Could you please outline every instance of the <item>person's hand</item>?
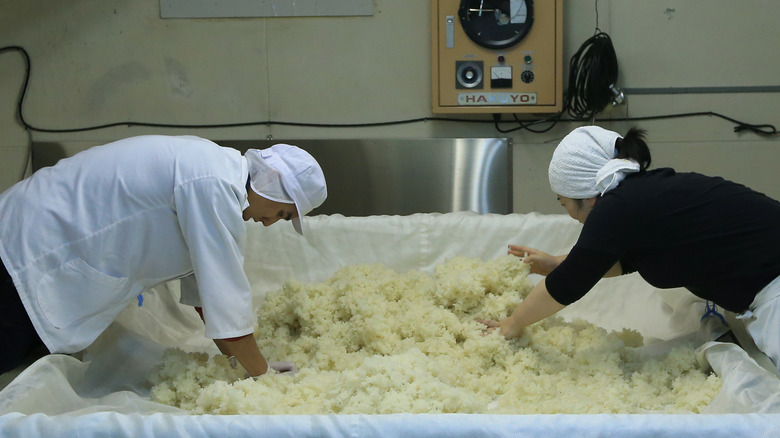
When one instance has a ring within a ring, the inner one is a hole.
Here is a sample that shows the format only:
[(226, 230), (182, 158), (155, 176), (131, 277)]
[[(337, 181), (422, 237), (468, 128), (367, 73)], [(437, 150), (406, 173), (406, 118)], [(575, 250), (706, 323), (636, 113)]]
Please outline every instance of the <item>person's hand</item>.
[(486, 326), (482, 332), (483, 336), (487, 335), (496, 330), (498, 330), (506, 339), (510, 339), (518, 337), (522, 334), (522, 328), (513, 327), (510, 318), (506, 318), (500, 321), (481, 319), (477, 319), (478, 322)]
[(509, 245), (508, 254), (522, 258), (523, 262), (530, 264), (530, 272), (534, 274), (547, 275), (561, 263), (565, 256), (554, 256), (530, 247), (519, 245)]
[(270, 368), (276, 371), (281, 374), (292, 375), (297, 374), (298, 370), (295, 363), (287, 361), (269, 361), (268, 364)]
[[(295, 375), (298, 371), (296, 364), (288, 361), (268, 361), (268, 371), (262, 375), (253, 377), (256, 379), (268, 374), (273, 370), (284, 375)], [(246, 372), (239, 362), (234, 356), (230, 356), (227, 360), (232, 369), (239, 369), (245, 371), (245, 378), (251, 377), (248, 372)]]

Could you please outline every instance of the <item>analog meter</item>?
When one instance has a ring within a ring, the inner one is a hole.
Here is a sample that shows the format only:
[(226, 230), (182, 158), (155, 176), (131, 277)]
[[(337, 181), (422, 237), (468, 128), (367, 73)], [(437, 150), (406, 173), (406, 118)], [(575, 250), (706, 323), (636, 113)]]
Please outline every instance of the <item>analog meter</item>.
[(561, 110), (563, 98), (562, 85), (562, 16), (563, 0), (430, 0), (432, 5), (432, 39), (433, 113), (554, 113)]

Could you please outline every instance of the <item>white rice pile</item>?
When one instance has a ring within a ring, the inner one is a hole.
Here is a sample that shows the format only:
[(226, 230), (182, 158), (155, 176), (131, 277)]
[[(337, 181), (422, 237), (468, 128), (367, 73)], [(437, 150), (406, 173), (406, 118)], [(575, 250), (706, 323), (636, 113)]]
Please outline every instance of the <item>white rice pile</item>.
[(695, 358), (694, 347), (676, 349), (664, 357), (640, 362), (637, 347), (642, 346), (642, 336), (635, 331), (609, 332), (585, 321), (564, 322), (561, 318), (549, 318), (526, 329), (523, 338), (506, 342), (496, 331), (484, 337), (477, 318), (500, 319), (508, 315), (531, 289), (527, 265), (508, 255), (488, 262), (457, 257), (437, 267), (434, 278), (416, 271), (400, 274), (379, 265), (360, 265), (343, 268), (323, 283), (307, 284), (290, 280), (282, 290), (267, 296), (260, 310), (255, 338), (267, 359), (293, 361), (301, 371), (292, 376), (271, 373), (258, 379), (242, 379), (242, 372), (231, 369), (225, 357), (170, 350), (152, 379), (152, 400), (202, 414), (294, 414), (499, 413), (503, 414), (697, 412), (711, 402), (721, 387), (721, 379), (701, 369)]

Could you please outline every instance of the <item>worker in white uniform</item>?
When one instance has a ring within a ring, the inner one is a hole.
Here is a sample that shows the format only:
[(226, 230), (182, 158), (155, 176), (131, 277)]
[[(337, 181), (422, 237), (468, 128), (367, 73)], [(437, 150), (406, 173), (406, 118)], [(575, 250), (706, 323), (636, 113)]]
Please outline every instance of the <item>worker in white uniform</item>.
[(328, 192), (321, 167), (311, 155), (296, 146), (278, 144), (264, 150), (250, 149), (244, 154), (195, 136), (138, 136), (91, 148), (38, 171), (0, 195), (0, 323), (3, 335), (2, 373), (17, 367), (31, 350), (41, 343), (52, 353), (75, 353), (88, 347), (129, 303), (133, 303), (146, 288), (181, 277), (181, 303), (195, 306), (205, 323), (205, 337), (212, 338), (222, 353), (236, 358), (252, 377), (265, 374), (270, 367), (252, 336), (255, 319), (250, 286), (243, 269), (246, 232), (244, 221), (253, 220), (268, 226), (281, 219), (291, 221), (297, 232), (304, 234), (302, 217), (324, 202)]

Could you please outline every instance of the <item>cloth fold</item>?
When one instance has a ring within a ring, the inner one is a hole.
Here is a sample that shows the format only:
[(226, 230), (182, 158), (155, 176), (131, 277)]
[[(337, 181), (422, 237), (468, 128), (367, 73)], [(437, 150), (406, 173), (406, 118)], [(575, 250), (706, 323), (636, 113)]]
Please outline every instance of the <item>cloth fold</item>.
[(601, 196), (618, 186), (628, 173), (638, 172), (640, 168), (639, 164), (633, 160), (623, 159), (611, 159), (596, 173), (595, 182), (596, 188)]

